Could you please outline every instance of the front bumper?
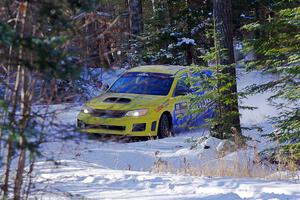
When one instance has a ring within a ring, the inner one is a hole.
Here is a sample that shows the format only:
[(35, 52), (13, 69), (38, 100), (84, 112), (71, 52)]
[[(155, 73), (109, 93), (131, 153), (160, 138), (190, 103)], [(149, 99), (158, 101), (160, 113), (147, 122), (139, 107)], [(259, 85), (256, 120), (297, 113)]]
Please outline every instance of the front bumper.
[(106, 118), (96, 117), (90, 114), (86, 114), (81, 112), (78, 116), (77, 122), (77, 126), (81, 132), (94, 133), (108, 135), (136, 136), (156, 136), (158, 127), (157, 119), (148, 114), (148, 115), (140, 117), (130, 117), (110, 118)]

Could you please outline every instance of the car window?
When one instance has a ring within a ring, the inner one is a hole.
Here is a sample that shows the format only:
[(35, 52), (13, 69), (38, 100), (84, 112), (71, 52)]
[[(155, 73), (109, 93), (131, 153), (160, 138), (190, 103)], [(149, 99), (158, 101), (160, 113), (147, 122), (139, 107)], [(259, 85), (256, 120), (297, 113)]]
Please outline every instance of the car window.
[(173, 79), (172, 75), (159, 73), (153, 73), (133, 72), (129, 72), (127, 73), (126, 73), (117, 80), (113, 85), (108, 92), (117, 93), (124, 93), (139, 94), (158, 95), (162, 95), (164, 96), (168, 94), (170, 90), (174, 77)]
[(178, 80), (176, 87), (174, 91), (174, 96), (179, 96), (186, 95), (189, 91), (189, 86), (187, 82), (187, 77), (188, 76), (184, 75)]

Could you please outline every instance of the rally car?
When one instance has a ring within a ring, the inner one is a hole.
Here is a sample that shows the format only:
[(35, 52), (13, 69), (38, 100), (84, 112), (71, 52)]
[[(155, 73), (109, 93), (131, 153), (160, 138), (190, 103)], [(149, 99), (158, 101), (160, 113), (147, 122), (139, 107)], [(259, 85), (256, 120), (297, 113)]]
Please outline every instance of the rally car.
[(147, 136), (163, 138), (171, 135), (173, 132), (187, 127), (198, 126), (205, 123), (205, 119), (212, 117), (213, 110), (209, 108), (193, 117), (189, 113), (191, 101), (188, 97), (188, 93), (191, 92), (190, 87), (187, 83), (188, 71), (188, 67), (177, 66), (149, 65), (134, 68), (128, 71), (118, 78), (107, 91), (98, 97), (91, 100), (83, 106), (78, 116), (77, 123), (78, 128), (83, 132), (102, 134), (120, 135), (127, 136)]

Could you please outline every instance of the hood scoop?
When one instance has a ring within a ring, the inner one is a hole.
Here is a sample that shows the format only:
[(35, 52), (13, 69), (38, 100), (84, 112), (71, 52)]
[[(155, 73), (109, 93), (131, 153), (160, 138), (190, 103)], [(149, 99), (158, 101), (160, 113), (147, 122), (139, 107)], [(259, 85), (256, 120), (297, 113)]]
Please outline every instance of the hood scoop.
[(108, 97), (110, 98), (106, 98), (103, 102), (108, 103), (121, 103), (126, 104), (131, 102), (131, 99), (126, 98), (114, 97)]

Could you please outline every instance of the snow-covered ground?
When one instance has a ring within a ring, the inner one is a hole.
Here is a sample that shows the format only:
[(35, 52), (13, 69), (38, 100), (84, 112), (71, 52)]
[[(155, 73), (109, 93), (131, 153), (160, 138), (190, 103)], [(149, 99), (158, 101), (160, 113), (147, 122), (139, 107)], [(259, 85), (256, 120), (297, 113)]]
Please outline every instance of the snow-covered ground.
[[(254, 130), (243, 134), (253, 137), (258, 142), (252, 142), (250, 148), (230, 153), (221, 158), (217, 148), (222, 141), (215, 138), (208, 137), (205, 130), (184, 133), (174, 137), (156, 140), (133, 142), (127, 142), (105, 141), (97, 137), (91, 137), (85, 134), (75, 134), (75, 138), (71, 140), (53, 141), (42, 145), (43, 158), (39, 159), (35, 166), (34, 177), (35, 186), (32, 190), (31, 198), (46, 199), (225, 199), (300, 199), (300, 186), (299, 175), (289, 179), (289, 173), (277, 172), (267, 165), (255, 163), (257, 152), (273, 144), (259, 136)], [(264, 100), (271, 94), (262, 94), (243, 100), (243, 104), (260, 107), (255, 111), (243, 111), (242, 124), (247, 125), (262, 125), (265, 133), (272, 130), (272, 126), (266, 122), (266, 115), (273, 115), (277, 112)], [(76, 116), (80, 109), (80, 105), (54, 105), (49, 108), (56, 111), (64, 109), (56, 115), (56, 122), (75, 126)], [(239, 89), (251, 84), (253, 79), (255, 83), (265, 81), (265, 77), (261, 76), (259, 72), (252, 72), (248, 74), (240, 70)], [(262, 178), (237, 178), (244, 175), (249, 176), (254, 175)], [(233, 177), (221, 177), (223, 174), (232, 174)], [(275, 180), (282, 177), (286, 180)]]
[(59, 166), (54, 166), (53, 163), (45, 162), (37, 163), (38, 175), (36, 180), (39, 190), (44, 191), (36, 194), (36, 198), (47, 199), (138, 199), (167, 199), (174, 199), (202, 199), (213, 200), (221, 199), (226, 200), (249, 199), (300, 199), (299, 184), (288, 182), (270, 181), (250, 179), (218, 178), (199, 177), (168, 174), (157, 174), (145, 171), (115, 170), (104, 168), (96, 164), (96, 162), (86, 162), (74, 160), (62, 160)]

